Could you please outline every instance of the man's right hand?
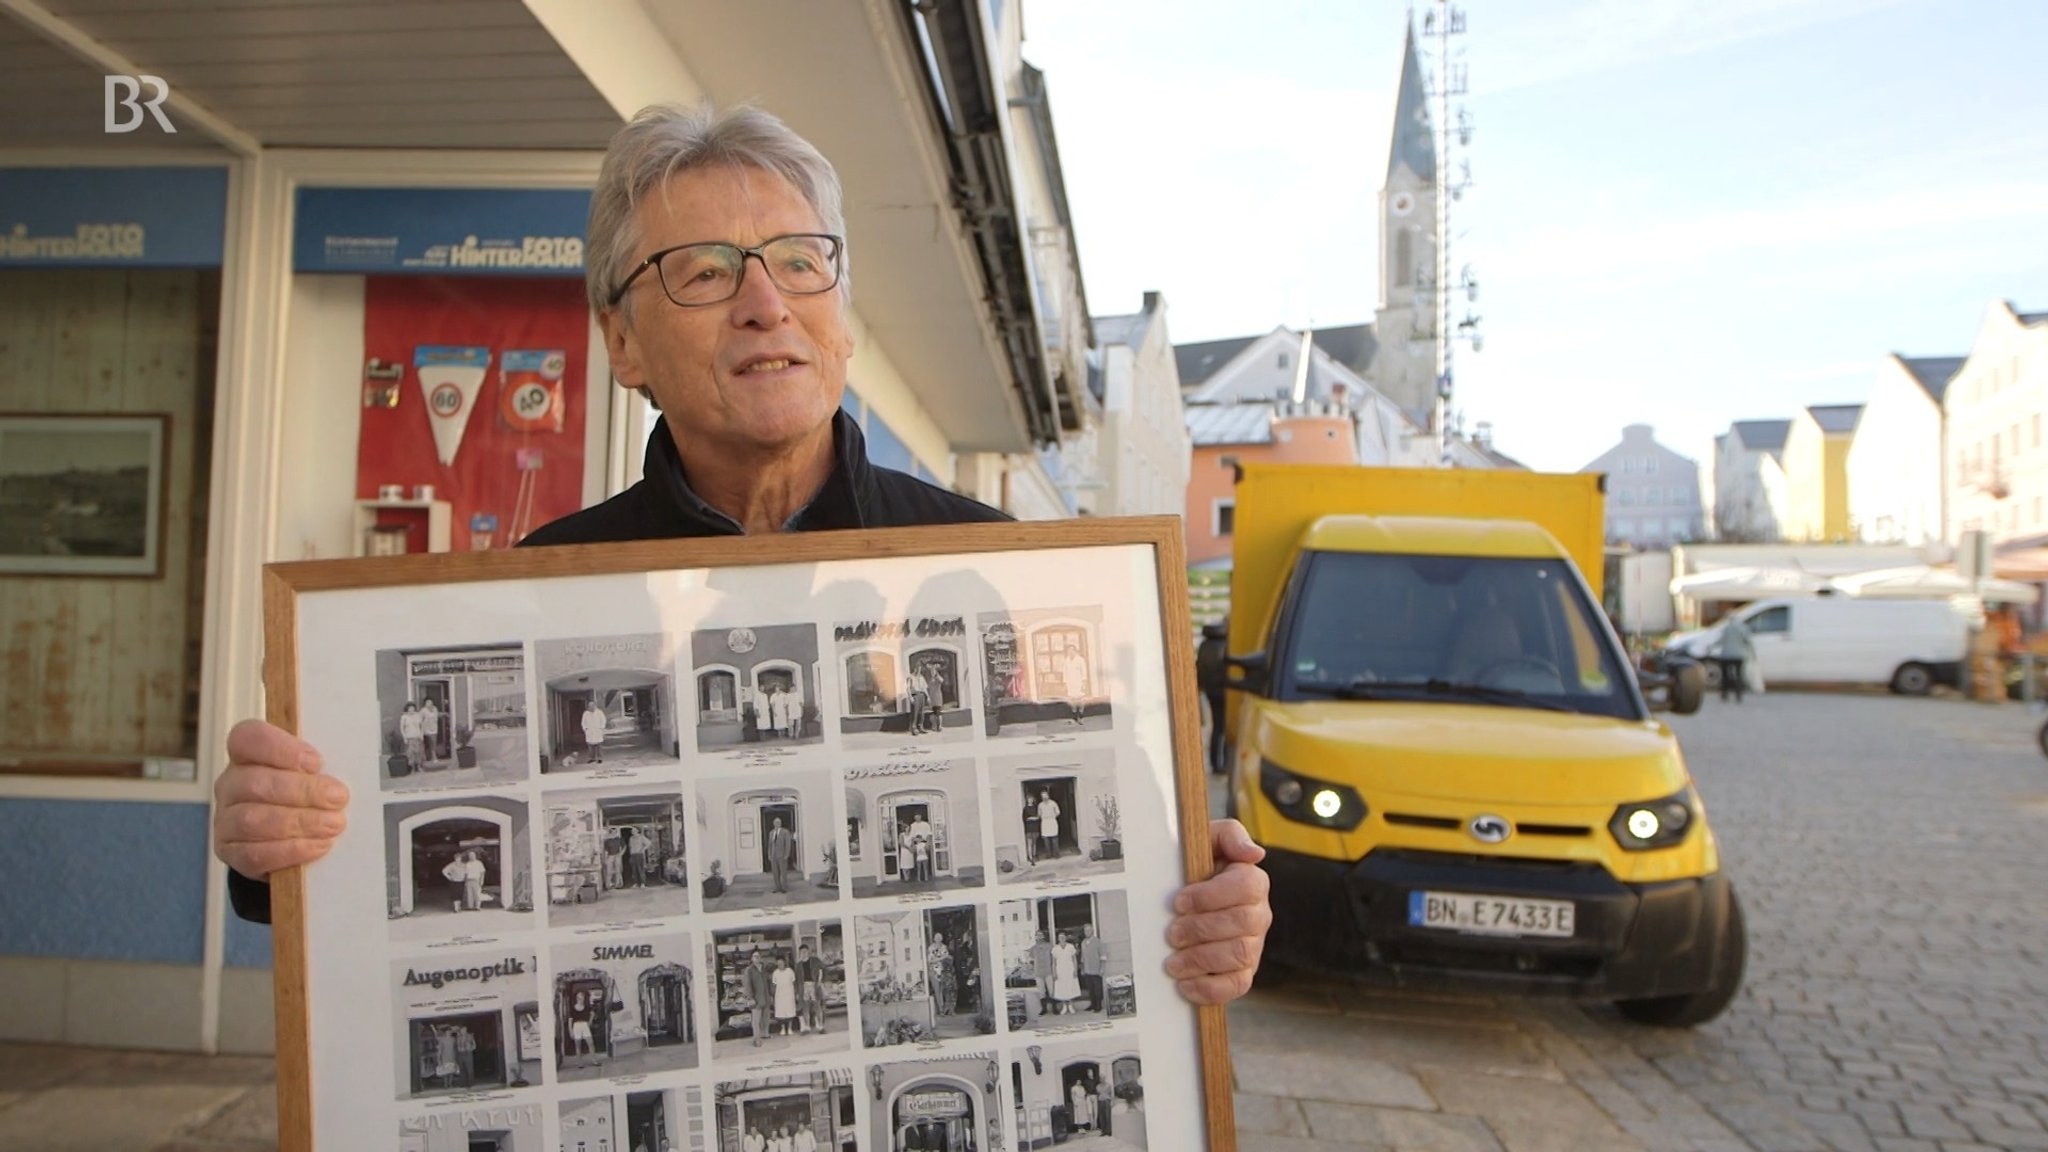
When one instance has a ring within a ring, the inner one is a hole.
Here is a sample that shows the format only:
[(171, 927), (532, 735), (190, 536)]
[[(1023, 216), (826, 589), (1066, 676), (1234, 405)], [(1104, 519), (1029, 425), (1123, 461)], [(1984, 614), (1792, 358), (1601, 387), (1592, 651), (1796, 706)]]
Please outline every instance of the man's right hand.
[(264, 721), (246, 720), (235, 726), (227, 738), (228, 766), (215, 782), (213, 845), (216, 855), (235, 871), (250, 879), (263, 880), (276, 870), (306, 864), (325, 856), (345, 826), (349, 789), (340, 781), (323, 775), (321, 757), (307, 742)]

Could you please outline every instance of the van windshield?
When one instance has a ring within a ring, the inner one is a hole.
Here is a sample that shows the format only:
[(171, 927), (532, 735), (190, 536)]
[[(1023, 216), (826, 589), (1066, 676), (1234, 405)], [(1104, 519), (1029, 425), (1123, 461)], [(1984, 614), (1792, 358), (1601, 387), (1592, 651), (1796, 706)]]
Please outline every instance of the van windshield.
[(1495, 704), (1641, 720), (1647, 713), (1607, 631), (1601, 626), (1582, 586), (1562, 560), (1308, 552), (1284, 613), (1275, 678), (1280, 699), (1394, 699)]

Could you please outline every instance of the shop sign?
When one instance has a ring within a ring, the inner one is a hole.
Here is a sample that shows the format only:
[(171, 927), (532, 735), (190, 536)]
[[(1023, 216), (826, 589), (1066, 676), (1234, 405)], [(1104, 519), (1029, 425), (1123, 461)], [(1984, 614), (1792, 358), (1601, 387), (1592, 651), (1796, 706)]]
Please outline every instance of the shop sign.
[(906, 1121), (955, 1118), (969, 1116), (969, 1109), (964, 1094), (954, 1090), (912, 1093), (899, 1099), (897, 1109), (899, 1120)]
[(966, 634), (965, 620), (959, 617), (933, 618), (926, 617), (894, 621), (869, 621), (835, 627), (835, 642), (852, 642), (879, 639), (962, 637)]
[(217, 167), (156, 167), (148, 168), (0, 168), (0, 267), (219, 267), (222, 263), (227, 205), (227, 171)]
[(305, 273), (363, 273), (582, 277), (590, 192), (582, 190), (486, 189), (301, 189), (298, 194), (293, 254), (294, 271)]
[(425, 985), (439, 989), (450, 983), (474, 981), (487, 984), (494, 978), (519, 975), (528, 972), (525, 963), (516, 957), (508, 957), (491, 965), (455, 968), (424, 972), (409, 968), (403, 983), (408, 987)]
[[(523, 658), (517, 655), (504, 656), (453, 658), (426, 660), (417, 660), (412, 663), (412, 675), (417, 676), (481, 672), (502, 670), (517, 671), (521, 669)], [(510, 681), (510, 678), (491, 677), (488, 682)]]

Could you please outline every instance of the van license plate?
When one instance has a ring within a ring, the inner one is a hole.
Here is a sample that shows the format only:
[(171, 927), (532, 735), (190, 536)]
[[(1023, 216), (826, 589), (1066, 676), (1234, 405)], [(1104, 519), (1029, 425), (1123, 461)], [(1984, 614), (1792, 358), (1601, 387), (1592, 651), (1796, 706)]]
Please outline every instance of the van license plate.
[(1533, 900), (1506, 896), (1416, 891), (1410, 893), (1409, 922), (1414, 926), (1499, 935), (1569, 938), (1574, 934), (1574, 903), (1567, 901)]

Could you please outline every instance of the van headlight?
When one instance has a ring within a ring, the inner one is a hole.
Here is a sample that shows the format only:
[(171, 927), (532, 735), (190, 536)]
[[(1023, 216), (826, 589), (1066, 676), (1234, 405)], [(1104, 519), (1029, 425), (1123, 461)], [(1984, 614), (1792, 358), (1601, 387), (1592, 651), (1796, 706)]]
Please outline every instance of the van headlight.
[(1696, 819), (1697, 802), (1690, 788), (1679, 794), (1652, 802), (1620, 805), (1610, 822), (1610, 831), (1622, 848), (1633, 852), (1672, 846), (1682, 841)]
[(1267, 760), (1261, 759), (1260, 791), (1284, 816), (1297, 822), (1339, 831), (1349, 831), (1357, 827), (1367, 815), (1367, 807), (1357, 792), (1349, 786), (1320, 780), (1289, 771)]

